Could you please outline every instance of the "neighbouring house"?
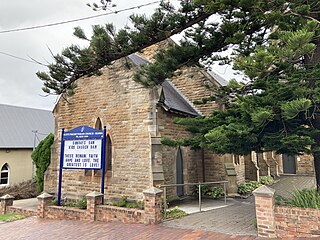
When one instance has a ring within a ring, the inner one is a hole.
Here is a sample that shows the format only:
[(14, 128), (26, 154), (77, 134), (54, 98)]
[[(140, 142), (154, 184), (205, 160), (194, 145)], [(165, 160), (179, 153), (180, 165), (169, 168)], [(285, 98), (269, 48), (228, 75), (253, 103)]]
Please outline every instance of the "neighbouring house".
[[(173, 42), (167, 40), (149, 47), (138, 53), (130, 55), (113, 62), (110, 66), (101, 69), (102, 75), (98, 76), (82, 77), (76, 81), (77, 87), (73, 96), (65, 96), (60, 98), (53, 111), (55, 119), (55, 140), (52, 148), (51, 163), (46, 173), (44, 186), (45, 190), (51, 193), (57, 193), (60, 149), (61, 129), (68, 131), (76, 127), (86, 125), (100, 130), (106, 125), (107, 135), (105, 194), (106, 198), (117, 198), (124, 196), (134, 199), (141, 199), (143, 190), (163, 184), (190, 183), (219, 181), (228, 180), (228, 193), (236, 193), (238, 184), (244, 182), (247, 176), (259, 178), (259, 170), (267, 168), (265, 172), (269, 175), (267, 160), (264, 161), (265, 165), (260, 164), (251, 156), (242, 157), (230, 155), (218, 155), (208, 151), (195, 151), (187, 147), (171, 147), (162, 145), (160, 141), (162, 137), (177, 138), (183, 138), (189, 135), (181, 126), (172, 123), (175, 117), (192, 117), (209, 115), (213, 110), (219, 108), (219, 104), (214, 102), (194, 106), (193, 101), (199, 100), (212, 94), (212, 89), (225, 85), (226, 81), (218, 75), (198, 67), (184, 67), (171, 79), (166, 80), (162, 85), (152, 88), (145, 88), (132, 80), (134, 75), (141, 65), (149, 63), (156, 52)], [(100, 191), (101, 171), (81, 170), (64, 170), (62, 181), (62, 196), (70, 198), (77, 198), (93, 191)], [(168, 189), (168, 197), (176, 198), (190, 192), (189, 188), (176, 187)]]
[(0, 104), (0, 181), (0, 187), (16, 184), (26, 180), (31, 180), (34, 174), (34, 169), (31, 157), (31, 153), (38, 143), (54, 130), (54, 119), (51, 111), (36, 109)]

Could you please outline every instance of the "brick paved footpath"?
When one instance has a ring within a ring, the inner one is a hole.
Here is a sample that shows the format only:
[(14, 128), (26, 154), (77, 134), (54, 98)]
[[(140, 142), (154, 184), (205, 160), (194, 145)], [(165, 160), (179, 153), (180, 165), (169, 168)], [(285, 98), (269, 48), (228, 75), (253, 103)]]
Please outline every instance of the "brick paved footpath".
[(201, 230), (181, 229), (139, 224), (108, 223), (100, 222), (73, 221), (63, 220), (50, 220), (38, 219), (35, 217), (31, 217), (25, 219), (7, 223), (0, 223), (0, 239), (11, 240), (19, 239), (28, 240), (47, 240), (68, 239), (77, 240), (88, 239), (92, 240), (97, 239), (112, 239), (119, 240), (123, 239), (144, 240), (146, 239), (163, 240), (171, 239), (169, 240), (180, 239), (186, 240), (193, 239), (212, 239), (216, 240), (231, 239), (258, 239), (254, 236), (227, 235), (225, 234)]

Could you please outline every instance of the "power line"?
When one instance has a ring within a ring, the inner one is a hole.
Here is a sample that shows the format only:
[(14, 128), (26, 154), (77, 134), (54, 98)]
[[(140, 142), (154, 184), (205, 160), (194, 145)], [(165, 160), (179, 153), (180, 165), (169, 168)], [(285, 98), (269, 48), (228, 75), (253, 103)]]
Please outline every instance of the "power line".
[(37, 62), (24, 58), (14, 55), (4, 52), (0, 51), (0, 54), (11, 57), (17, 59), (31, 63), (45, 66), (47, 65)]
[(81, 21), (95, 18), (109, 15), (116, 14), (122, 12), (131, 10), (139, 8), (144, 7), (158, 3), (160, 3), (160, 1), (156, 1), (145, 4), (142, 4), (137, 6), (131, 7), (126, 8), (111, 12), (92, 16), (75, 19), (64, 21), (53, 23), (41, 25), (34, 26), (21, 28), (12, 29), (0, 31), (0, 34), (6, 33), (17, 32), (21, 31), (37, 29), (42, 28), (55, 26), (69, 23)]

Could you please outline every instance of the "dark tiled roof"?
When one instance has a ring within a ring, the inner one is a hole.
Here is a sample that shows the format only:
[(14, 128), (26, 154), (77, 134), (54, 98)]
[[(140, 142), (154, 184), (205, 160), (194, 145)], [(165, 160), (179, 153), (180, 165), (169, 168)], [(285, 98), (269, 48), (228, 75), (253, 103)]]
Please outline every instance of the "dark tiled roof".
[(162, 94), (162, 99), (160, 99), (160, 103), (162, 104), (165, 109), (165, 110), (189, 115), (194, 116), (198, 116), (200, 115), (198, 111), (192, 106), (182, 94), (178, 92), (178, 91), (175, 87), (170, 81), (167, 80), (162, 83), (163, 90)]
[(39, 141), (37, 139), (36, 143), (43, 139), (48, 134), (54, 130), (54, 119), (53, 115), (51, 111), (21, 107), (0, 104), (0, 148), (33, 148), (34, 140), (34, 135), (33, 131), (37, 130), (39, 134), (38, 135)]
[[(162, 95), (159, 102), (166, 111), (169, 111), (182, 114), (193, 116), (197, 116), (201, 115), (199, 113), (188, 101), (175, 87), (170, 81), (166, 80), (162, 85), (163, 89), (162, 90)], [(149, 62), (148, 60), (142, 57), (137, 54), (131, 54), (127, 57), (137, 66), (139, 66), (144, 64), (148, 64)]]
[(142, 57), (137, 54), (134, 53), (129, 55), (128, 54), (128, 58), (137, 66), (138, 66), (150, 63), (150, 61)]

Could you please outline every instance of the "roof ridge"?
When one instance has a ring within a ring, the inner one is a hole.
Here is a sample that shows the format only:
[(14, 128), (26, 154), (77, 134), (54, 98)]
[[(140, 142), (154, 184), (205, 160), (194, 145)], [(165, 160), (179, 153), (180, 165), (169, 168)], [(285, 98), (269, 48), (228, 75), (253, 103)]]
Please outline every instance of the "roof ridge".
[(136, 52), (134, 53), (130, 54), (127, 56), (134, 55), (135, 55), (150, 63), (152, 62), (148, 59), (142, 56)]
[(220, 83), (220, 86), (225, 86), (227, 85), (229, 81), (227, 80), (215, 71), (211, 69), (206, 69), (206, 71), (210, 77), (214, 79), (219, 85)]
[(0, 103), (0, 107), (3, 106), (5, 107), (16, 108), (30, 110), (44, 111), (48, 112), (52, 112), (51, 110), (43, 109), (36, 108), (30, 107), (19, 106), (15, 105), (5, 104)]

